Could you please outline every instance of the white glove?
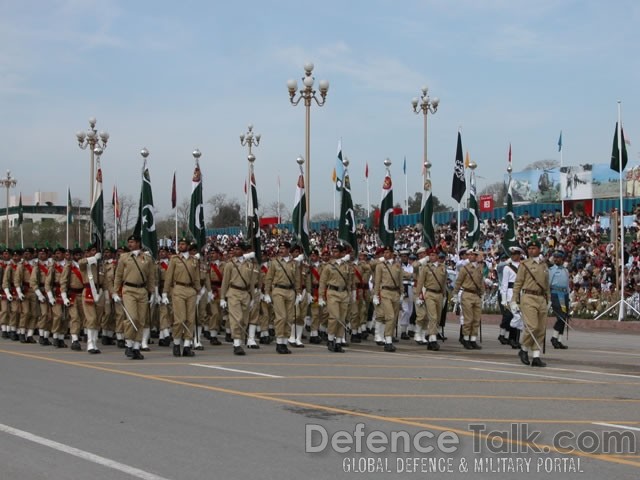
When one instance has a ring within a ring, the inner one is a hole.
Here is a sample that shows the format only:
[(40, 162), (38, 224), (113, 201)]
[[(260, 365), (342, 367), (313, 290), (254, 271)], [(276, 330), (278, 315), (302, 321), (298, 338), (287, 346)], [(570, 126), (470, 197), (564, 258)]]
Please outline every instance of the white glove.
[(271, 304), (272, 302), (272, 300), (270, 296), (271, 295), (265, 294), (263, 300), (266, 304)]
[(298, 294), (295, 299), (295, 304), (296, 306), (300, 304), (301, 303), (303, 298), (302, 294)]
[(372, 303), (376, 306), (379, 306), (380, 304), (380, 299), (378, 295), (374, 295), (372, 299)]
[(357, 291), (355, 290), (353, 290), (351, 294), (351, 303), (355, 303), (357, 300)]
[(326, 307), (327, 304), (325, 300), (323, 299), (319, 299), (318, 304), (321, 307)]
[(46, 299), (39, 289), (37, 289), (36, 288), (35, 293), (40, 303), (45, 303), (46, 301)]
[(100, 290), (100, 293), (99, 291), (94, 299), (94, 302), (98, 302), (100, 299), (102, 295), (102, 290)]
[(210, 291), (207, 296), (208, 300), (208, 303), (210, 303), (215, 299), (215, 295), (214, 293)]
[(8, 301), (12, 301), (13, 299), (13, 298), (8, 288), (5, 288), (4, 290), (6, 297)]
[(350, 261), (351, 257), (350, 254), (346, 254), (341, 260), (344, 262), (346, 262)]
[(66, 307), (70, 307), (71, 305), (71, 303), (68, 297), (66, 292), (62, 292), (61, 295), (63, 302), (64, 306)]
[(248, 253), (243, 255), (243, 258), (248, 261), (249, 260), (255, 259), (255, 252), (250, 252)]
[(165, 305), (169, 305), (170, 303), (169, 299), (167, 295), (167, 293), (163, 293), (162, 296), (162, 304)]
[(48, 291), (47, 294), (48, 300), (51, 306), (55, 305), (55, 299), (52, 292), (50, 291)]
[(225, 299), (221, 299), (220, 302), (220, 308), (226, 310), (228, 307), (227, 301)]
[(102, 256), (100, 252), (98, 252), (94, 255), (93, 259), (94, 257), (96, 261), (101, 259)]
[(294, 257), (294, 261), (299, 262), (297, 263), (302, 263), (300, 262), (304, 261), (304, 254), (301, 254), (295, 258)]
[(25, 299), (25, 296), (22, 291), (21, 287), (16, 287), (17, 295), (19, 300), (22, 301)]
[(459, 299), (458, 295), (454, 295), (452, 299), (452, 301), (454, 305), (458, 305), (460, 303), (460, 299)]
[(156, 303), (155, 300), (155, 293), (151, 293), (150, 295), (149, 293), (149, 297), (148, 304), (151, 305), (152, 305)]
[(249, 306), (249, 310), (252, 310), (255, 304), (253, 298), (250, 301)]
[(121, 303), (122, 301), (121, 297), (116, 293), (114, 293), (112, 297), (114, 303)]
[(509, 304), (507, 300), (505, 299), (503, 299), (501, 303), (502, 306), (506, 308)]
[(87, 262), (89, 265), (93, 265), (97, 264), (97, 261), (96, 256), (92, 256), (87, 258)]
[(313, 296), (311, 294), (307, 294), (307, 300), (309, 304), (313, 303)]
[(415, 302), (415, 305), (418, 306), (423, 306), (425, 302), (424, 301), (422, 298), (418, 298)]
[(193, 257), (197, 260), (200, 260), (201, 256), (200, 257), (200, 253), (196, 253)]
[(517, 303), (515, 302), (511, 302), (510, 307), (511, 312), (515, 315), (515, 314), (520, 313), (520, 309)]

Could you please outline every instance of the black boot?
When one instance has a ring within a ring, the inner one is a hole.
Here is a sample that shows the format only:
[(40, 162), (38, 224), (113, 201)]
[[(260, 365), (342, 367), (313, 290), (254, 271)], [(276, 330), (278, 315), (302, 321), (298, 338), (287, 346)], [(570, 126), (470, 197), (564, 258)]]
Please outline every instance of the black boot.
[(531, 366), (534, 367), (546, 367), (547, 365), (546, 363), (541, 360), (541, 358), (537, 357), (532, 359)]
[(132, 349), (132, 354), (131, 359), (134, 360), (143, 360), (144, 358), (144, 357), (138, 349)]
[(79, 342), (79, 341), (75, 340), (77, 341), (72, 341), (71, 348), (71, 350), (77, 351), (81, 351), (81, 346)]
[(470, 341), (468, 342), (471, 348), (472, 349), (477, 350), (481, 350), (482, 348), (481, 346), (476, 343), (476, 341)]
[(126, 346), (125, 340), (123, 339), (118, 339), (117, 342), (117, 348), (124, 349)]
[(499, 344), (505, 345), (509, 344), (509, 340), (503, 335), (499, 335), (498, 340), (501, 343)]
[(471, 345), (469, 340), (463, 339), (461, 342), (464, 348), (468, 350), (474, 349), (473, 348)]
[(329, 351), (334, 352), (336, 351), (336, 344), (334, 340), (330, 340), (329, 342), (328, 340), (327, 346)]
[(133, 351), (132, 347), (126, 347), (125, 350), (125, 356), (129, 358), (132, 358), (133, 356)]
[(50, 338), (40, 337), (41, 340), (42, 338), (41, 345), (46, 346), (50, 346), (51, 344), (51, 343), (49, 339)]
[(25, 338), (25, 343), (29, 343), (33, 344), (37, 343), (34, 338), (33, 336), (29, 336)]
[(9, 337), (9, 335), (7, 331), (2, 331), (0, 335), (1, 339), (2, 338), (8, 339)]
[(557, 338), (553, 337), (551, 339), (551, 343), (554, 348), (557, 349), (567, 349), (568, 347), (560, 342)]
[(384, 351), (387, 352), (394, 352), (396, 351), (396, 347), (391, 343), (385, 343), (384, 346)]
[(528, 352), (524, 351), (525, 350), (520, 350), (518, 354), (522, 363), (526, 365), (530, 365), (530, 363), (531, 363), (529, 359)]
[(361, 343), (362, 341), (361, 336), (359, 333), (355, 333), (351, 335), (351, 343)]
[(310, 344), (320, 344), (321, 342), (321, 340), (319, 336), (311, 336), (309, 340)]
[(210, 340), (209, 341), (210, 345), (218, 346), (222, 344), (218, 339), (216, 336), (210, 336)]
[(246, 354), (245, 353), (244, 349), (240, 346), (234, 346), (233, 349), (233, 354), (236, 355), (242, 356)]
[(230, 343), (234, 342), (233, 341), (233, 339), (231, 333), (226, 333), (225, 338), (225, 342)]
[(16, 331), (11, 331), (9, 337), (12, 341), (17, 341), (19, 340), (19, 336)]
[(441, 348), (437, 342), (428, 342), (427, 347), (428, 350), (437, 351)]
[(192, 351), (191, 347), (184, 347), (182, 354), (183, 357), (194, 357), (195, 355), (196, 354)]
[(27, 343), (26, 337), (25, 334), (19, 334), (18, 336), (20, 343)]
[(173, 356), (178, 357), (182, 356), (181, 355), (181, 348), (179, 344), (174, 344), (173, 347)]

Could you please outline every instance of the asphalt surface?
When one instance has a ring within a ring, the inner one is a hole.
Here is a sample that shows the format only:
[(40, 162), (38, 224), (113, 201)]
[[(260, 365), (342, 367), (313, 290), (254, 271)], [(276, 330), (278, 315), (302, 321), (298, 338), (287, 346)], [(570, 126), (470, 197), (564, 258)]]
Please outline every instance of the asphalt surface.
[[(409, 341), (400, 341), (397, 353), (385, 353), (370, 340), (339, 354), (328, 352), (325, 346), (307, 346), (288, 355), (275, 354), (275, 344), (250, 351), (244, 358), (232, 355), (232, 345), (208, 346), (194, 358), (173, 358), (170, 349), (154, 345), (143, 361), (129, 361), (117, 347), (103, 347), (101, 356), (0, 340), (0, 460), (2, 480), (69, 479), (185, 479), (307, 478), (322, 479), (369, 477), (382, 478), (528, 478), (637, 479), (640, 475), (640, 334), (572, 330), (568, 350), (547, 349), (545, 369), (522, 366), (514, 350), (497, 342), (497, 326), (485, 325), (483, 351), (465, 351), (458, 342), (454, 326), (447, 327), (449, 338), (436, 353)], [(409, 439), (406, 450), (404, 441), (384, 443), (383, 435)], [(558, 447), (576, 447), (573, 452)]]

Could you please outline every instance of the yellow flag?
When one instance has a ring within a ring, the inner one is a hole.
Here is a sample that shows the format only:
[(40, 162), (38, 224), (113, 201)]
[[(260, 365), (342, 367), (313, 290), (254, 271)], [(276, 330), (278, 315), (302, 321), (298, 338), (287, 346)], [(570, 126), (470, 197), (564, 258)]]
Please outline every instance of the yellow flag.
[(470, 163), (470, 158), (468, 150), (466, 153), (465, 162), (465, 168), (468, 168)]
[(337, 180), (337, 176), (335, 167), (334, 166), (332, 173), (332, 182), (335, 184)]

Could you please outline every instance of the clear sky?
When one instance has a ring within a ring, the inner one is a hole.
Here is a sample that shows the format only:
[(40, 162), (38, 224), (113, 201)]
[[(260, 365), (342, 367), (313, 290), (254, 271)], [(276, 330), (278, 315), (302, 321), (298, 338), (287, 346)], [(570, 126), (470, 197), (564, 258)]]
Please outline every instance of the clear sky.
[(302, 77), (304, 62), (314, 62), (316, 80), (329, 79), (330, 89), (325, 107), (311, 107), (312, 214), (334, 210), (331, 177), (339, 138), (350, 161), (354, 203), (366, 203), (365, 162), (369, 162), (371, 202), (379, 203), (385, 157), (391, 158), (396, 201), (404, 201), (403, 157), (407, 156), (409, 193), (420, 191), (423, 137), (422, 118), (412, 112), (411, 101), (425, 84), (441, 103), (436, 115), (430, 115), (428, 141), (435, 195), (445, 204), (454, 205), (450, 195), (458, 127), (462, 128), (463, 147), (478, 164), (478, 189), (503, 177), (510, 142), (515, 170), (540, 159), (559, 159), (557, 141), (562, 129), (564, 164), (609, 162), (619, 99), (632, 164), (637, 164), (640, 149), (639, 38), (640, 3), (635, 0), (393, 0), (300, 2), (292, 1), (0, 0), (0, 172), (9, 169), (18, 180), (17, 192), (57, 191), (63, 200), (67, 187), (87, 205), (89, 186), (89, 154), (76, 146), (75, 131), (87, 129), (90, 115), (112, 136), (103, 157), (104, 187), (109, 202), (114, 182), (121, 194), (140, 195), (140, 149), (147, 146), (155, 203), (160, 214), (169, 214), (172, 171), (178, 170), (178, 198), (188, 198), (193, 167), (192, 149), (200, 148), (205, 198), (222, 192), (244, 203), (243, 187), (247, 169), (246, 150), (238, 139), (250, 122), (263, 139), (256, 151), (256, 174), (261, 204), (277, 200), (277, 174), (281, 177), (281, 200), (292, 209), (297, 172), (296, 157), (304, 151), (304, 106), (291, 107), (286, 87), (287, 79)]

